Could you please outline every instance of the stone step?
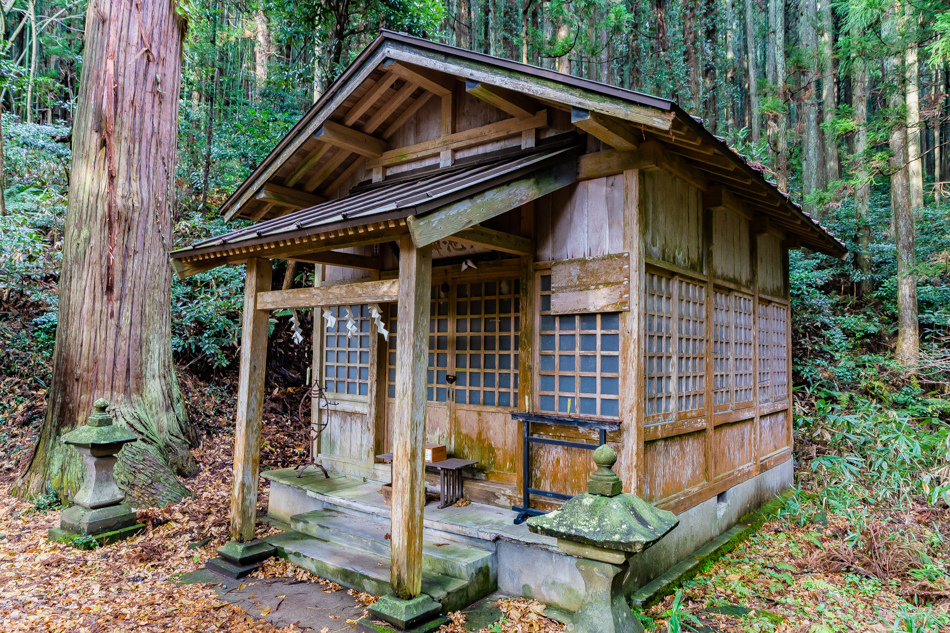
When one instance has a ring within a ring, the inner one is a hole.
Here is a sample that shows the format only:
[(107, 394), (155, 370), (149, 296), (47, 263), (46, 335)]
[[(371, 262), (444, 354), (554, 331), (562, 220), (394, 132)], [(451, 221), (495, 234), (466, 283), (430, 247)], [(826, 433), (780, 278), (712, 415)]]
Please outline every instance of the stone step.
[[(341, 585), (378, 596), (392, 592), (390, 581), (390, 560), (388, 556), (381, 556), (298, 532), (289, 531), (266, 539), (278, 549), (278, 555), (322, 578), (333, 580)], [(440, 603), (445, 613), (462, 609), (489, 592), (472, 597), (477, 593), (473, 584), (465, 580), (429, 571), (423, 570), (422, 581), (422, 592)]]
[[(291, 529), (349, 548), (355, 548), (374, 555), (389, 558), (391, 545), (390, 537), (390, 524), (388, 520), (364, 515), (359, 517), (335, 510), (325, 509), (296, 515), (291, 518)], [(484, 586), (491, 586), (495, 580), (493, 552), (487, 550), (459, 544), (435, 537), (426, 531), (423, 543), (423, 570), (450, 576)]]

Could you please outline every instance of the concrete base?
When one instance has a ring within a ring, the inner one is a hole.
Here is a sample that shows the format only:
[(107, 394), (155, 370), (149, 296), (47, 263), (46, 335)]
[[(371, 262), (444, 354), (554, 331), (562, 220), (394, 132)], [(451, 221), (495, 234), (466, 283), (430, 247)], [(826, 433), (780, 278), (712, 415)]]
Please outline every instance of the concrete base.
[(430, 622), (439, 616), (441, 609), (441, 605), (430, 597), (424, 594), (408, 600), (399, 599), (392, 595), (384, 595), (375, 603), (368, 607), (369, 614), (379, 619), (394, 625), (401, 630), (413, 629), (419, 625)]
[[(425, 533), (444, 541), (480, 547), (494, 552), (498, 591), (508, 595), (532, 598), (566, 612), (575, 612), (582, 607), (584, 580), (576, 565), (578, 558), (559, 550), (555, 539), (529, 533), (526, 525), (513, 526), (514, 513), (501, 508), (473, 503), (465, 508), (448, 508), (441, 510), (428, 505), (425, 510)], [(788, 489), (793, 484), (793, 461), (789, 460), (678, 515), (679, 525), (655, 546), (635, 557), (623, 585), (624, 594), (628, 597), (673, 566), (737, 524), (741, 518)], [(271, 481), (268, 516), (289, 525), (292, 516), (319, 509), (336, 509), (388, 518), (389, 510), (378, 493), (379, 484), (357, 480), (332, 473), (327, 481), (319, 471), (311, 476), (309, 470), (300, 478), (279, 476), (280, 471), (262, 474)]]
[(144, 524), (135, 524), (117, 530), (113, 530), (95, 534), (79, 534), (60, 528), (53, 528), (48, 531), (48, 540), (66, 544), (81, 550), (87, 550), (103, 546), (132, 537), (144, 530)]
[(237, 579), (245, 577), (259, 567), (260, 563), (253, 563), (245, 565), (236, 564), (221, 557), (208, 560), (206, 564), (206, 568), (214, 572), (233, 579)]
[(60, 525), (63, 530), (77, 534), (93, 535), (120, 530), (137, 524), (137, 513), (124, 503), (92, 509), (76, 505), (71, 506), (61, 513)]
[(259, 567), (261, 562), (277, 554), (277, 548), (271, 545), (261, 538), (245, 543), (230, 541), (217, 550), (220, 557), (209, 560), (206, 564), (206, 568), (234, 579), (243, 578)]

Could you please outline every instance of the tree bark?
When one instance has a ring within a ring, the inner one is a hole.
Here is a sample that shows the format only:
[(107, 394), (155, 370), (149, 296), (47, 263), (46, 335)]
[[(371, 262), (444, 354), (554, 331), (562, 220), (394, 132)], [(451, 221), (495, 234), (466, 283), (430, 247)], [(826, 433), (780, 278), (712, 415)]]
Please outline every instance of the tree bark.
[[(919, 70), (917, 44), (916, 37), (911, 37), (905, 52), (905, 76), (907, 140), (909, 191), (911, 208), (918, 209), (924, 206), (923, 191), (923, 172), (921, 156), (920, 112), (919, 103)], [(907, 20), (906, 28), (916, 34), (916, 26), (913, 22), (913, 7), (908, 3), (905, 7)]]
[(821, 188), (822, 164), (819, 119), (819, 106), (817, 100), (817, 86), (815, 80), (817, 76), (818, 42), (816, 23), (817, 15), (816, 0), (800, 0), (800, 43), (806, 63), (802, 85), (803, 122), (802, 147), (803, 166), (802, 171), (802, 189), (803, 207), (806, 212), (818, 218), (820, 209), (806, 198)]
[(218, 6), (216, 1), (212, 11), (211, 37), (212, 59), (213, 67), (212, 80), (208, 97), (208, 111), (205, 134), (206, 142), (203, 171), (201, 198), (200, 208), (204, 210), (207, 206), (208, 191), (209, 189), (213, 133), (215, 98), (220, 77), (220, 67), (218, 57), (218, 49), (216, 43)]
[(170, 338), (171, 269), (166, 258), (171, 242), (183, 24), (173, 1), (93, 0), (87, 10), (83, 70), (73, 135), (73, 158), (59, 291), (60, 312), (46, 417), (28, 467), (13, 488), (20, 497), (42, 493), (50, 486), (69, 499), (82, 483), (84, 469), (77, 453), (59, 442), (61, 434), (83, 423), (97, 398), (108, 398), (117, 424), (130, 428), (141, 438), (121, 451), (115, 474), (117, 482), (137, 507), (175, 502), (190, 493), (175, 475), (191, 476), (198, 468), (188, 448), (198, 440), (188, 420), (174, 371)]
[(254, 96), (255, 100), (259, 101), (268, 78), (269, 64), (273, 51), (270, 29), (267, 16), (264, 11), (259, 9), (255, 13), (256, 32), (255, 49), (255, 85)]
[(2, 101), (0, 101), (0, 215), (6, 215), (5, 199), (4, 195), (5, 189), (4, 154), (4, 146), (2, 125), (3, 105)]
[(689, 99), (691, 114), (698, 115), (702, 101), (701, 97), (699, 57), (697, 49), (696, 23), (697, 13), (697, 7), (695, 2), (687, 2), (684, 9), (683, 26), (683, 35), (690, 94)]
[[(909, 171), (907, 157), (907, 135), (906, 120), (899, 119), (891, 121), (889, 144), (892, 155), (890, 161), (892, 214), (896, 245), (897, 261), (897, 286), (898, 332), (896, 346), (896, 359), (907, 367), (913, 368), (917, 362), (919, 351), (917, 300), (915, 268), (915, 227), (910, 195)], [(884, 72), (889, 91), (888, 107), (899, 112), (906, 94), (904, 85), (905, 73), (902, 67), (902, 55), (899, 48), (898, 18), (893, 16), (886, 20), (881, 31), (884, 41), (892, 46), (894, 52), (885, 59)]]
[(831, 2), (827, 0), (821, 0), (821, 15), (822, 20), (821, 57), (823, 67), (822, 86), (822, 117), (824, 125), (823, 133), (825, 156), (826, 182), (830, 183), (839, 180), (841, 176), (840, 169), (838, 143), (832, 127), (837, 105), (837, 79), (834, 61), (834, 17)]
[(756, 54), (757, 48), (756, 44), (753, 0), (745, 0), (745, 22), (747, 57), (747, 72), (749, 107), (749, 117), (752, 143), (759, 143), (761, 136), (761, 127), (759, 123), (759, 101), (758, 74)]
[(736, 70), (736, 23), (735, 0), (727, 0), (726, 7), (726, 80), (727, 90), (725, 96), (725, 112), (727, 128), (730, 132), (735, 131), (737, 127), (736, 106), (736, 100), (733, 92), (735, 84)]
[(944, 175), (942, 168), (942, 158), (943, 150), (941, 144), (943, 121), (943, 107), (944, 95), (942, 91), (944, 68), (938, 68), (936, 72), (936, 78), (934, 86), (934, 92), (936, 96), (936, 106), (938, 111), (938, 115), (934, 122), (934, 150), (933, 154), (935, 194), (935, 202), (939, 208), (942, 196), (942, 189), (941, 182)]
[[(855, 258), (861, 277), (858, 286), (859, 295), (867, 296), (874, 290), (870, 276), (871, 268), (870, 254), (871, 230), (869, 219), (870, 177), (866, 166), (867, 162), (864, 155), (868, 148), (868, 97), (869, 81), (867, 65), (864, 56), (860, 53), (853, 56), (854, 75), (852, 79), (853, 105), (857, 128), (855, 135), (855, 175), (857, 182), (855, 189), (855, 206), (859, 248)], [(859, 29), (855, 29), (857, 39), (863, 38), (863, 32)]]
[(775, 167), (778, 187), (783, 191), (788, 191), (788, 115), (787, 111), (788, 99), (785, 54), (786, 21), (784, 0), (770, 0), (769, 16), (771, 21), (770, 26), (770, 32), (774, 40), (774, 50), (772, 64), (773, 81), (781, 107), (779, 111), (775, 114), (773, 147)]
[(35, 0), (28, 0), (27, 4), (28, 16), (30, 26), (31, 44), (31, 59), (25, 106), (26, 122), (33, 123), (33, 103), (34, 89), (38, 66), (38, 34), (36, 14), (36, 4)]
[(719, 108), (717, 96), (717, 84), (716, 59), (713, 51), (718, 50), (718, 30), (715, 0), (703, 0), (703, 18), (705, 30), (705, 47), (703, 77), (704, 89), (703, 101), (704, 105), (704, 112), (707, 128), (715, 134), (718, 133), (718, 112)]

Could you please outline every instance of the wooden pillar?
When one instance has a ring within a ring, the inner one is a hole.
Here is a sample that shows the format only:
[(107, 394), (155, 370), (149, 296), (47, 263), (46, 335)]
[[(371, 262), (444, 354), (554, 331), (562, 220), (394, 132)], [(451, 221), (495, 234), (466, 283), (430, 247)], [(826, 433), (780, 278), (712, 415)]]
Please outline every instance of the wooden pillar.
[[(533, 380), (535, 361), (534, 355), (536, 347), (536, 322), (538, 311), (535, 300), (536, 296), (534, 261), (534, 243), (532, 242), (532, 254), (520, 257), (519, 264), (520, 292), (519, 373), (518, 400), (512, 408), (528, 412), (535, 408), (533, 400)], [(534, 200), (521, 207), (521, 235), (527, 237), (534, 236)], [(523, 490), (524, 481), (524, 438), (520, 428), (517, 431), (518, 442), (517, 449), (516, 482), (518, 491)]]
[(247, 261), (241, 344), (235, 439), (230, 533), (232, 540), (242, 542), (254, 539), (260, 459), (261, 422), (264, 392), (269, 312), (256, 309), (257, 296), (259, 292), (271, 290), (272, 274), (272, 262), (267, 259), (252, 258)]
[(623, 173), (624, 188), (623, 203), (623, 245), (629, 256), (629, 311), (621, 313), (620, 340), (621, 344), (620, 369), (623, 382), (621, 386), (620, 407), (622, 441), (618, 464), (622, 475), (624, 492), (643, 494), (644, 438), (643, 434), (645, 383), (643, 346), (644, 332), (645, 288), (645, 270), (642, 229), (640, 222), (640, 170), (628, 170)]
[[(312, 358), (311, 385), (311, 395), (313, 386), (318, 384), (322, 386), (324, 384), (325, 360), (324, 346), (326, 329), (322, 314), (324, 306), (313, 306)], [(316, 429), (320, 427), (322, 412), (321, 405), (322, 399), (311, 396), (311, 428)], [(325, 268), (324, 264), (315, 264), (313, 287), (322, 287)], [(309, 440), (314, 444), (311, 448), (313, 456), (318, 456), (320, 452), (319, 438)]]
[(396, 376), (396, 395), (392, 436), (393, 441), (391, 536), (391, 585), (396, 599), (411, 599), (421, 594), (424, 497), (424, 462), (426, 395), (426, 382), (432, 265), (431, 245), (417, 249), (408, 235), (400, 240)]

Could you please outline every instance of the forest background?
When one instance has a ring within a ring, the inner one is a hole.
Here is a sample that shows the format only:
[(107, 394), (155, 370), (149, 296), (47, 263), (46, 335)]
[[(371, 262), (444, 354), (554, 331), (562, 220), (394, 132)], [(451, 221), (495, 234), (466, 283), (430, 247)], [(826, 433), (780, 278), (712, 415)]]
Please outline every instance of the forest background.
[[(831, 512), (847, 521), (847, 548), (873, 557), (875, 531), (913, 507), (946, 512), (950, 497), (950, 106), (950, 7), (945, 0), (696, 0), (301, 0), (181, 0), (176, 6), (187, 20), (181, 82), (173, 244), (182, 245), (229, 228), (215, 210), (368, 42), (384, 27), (676, 100), (753, 162), (850, 248), (851, 256), (841, 261), (797, 250), (791, 256), (799, 489), (786, 514), (803, 526)], [(0, 0), (0, 389), (0, 449), (7, 480), (21, 472), (43, 419), (58, 318), (58, 289), (71, 165), (70, 142), (82, 63), (85, 0)], [(172, 347), (196, 442), (232, 427), (244, 270), (223, 268), (172, 283)], [(269, 406), (264, 424), (291, 419), (307, 373), (309, 322), (294, 323), (289, 313), (274, 315), (268, 357)], [(950, 589), (944, 530), (923, 526), (902, 544), (924, 552), (896, 576), (916, 583), (909, 600)], [(277, 270), (287, 283), (306, 284), (310, 268)], [(303, 328), (304, 344), (293, 344), (294, 328)]]

